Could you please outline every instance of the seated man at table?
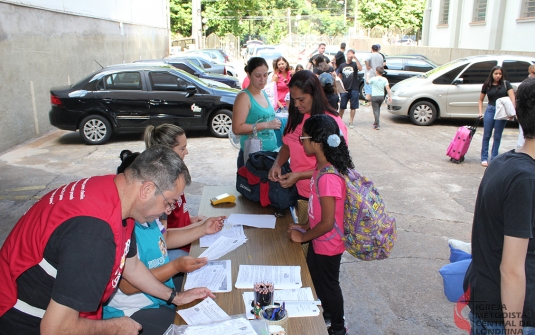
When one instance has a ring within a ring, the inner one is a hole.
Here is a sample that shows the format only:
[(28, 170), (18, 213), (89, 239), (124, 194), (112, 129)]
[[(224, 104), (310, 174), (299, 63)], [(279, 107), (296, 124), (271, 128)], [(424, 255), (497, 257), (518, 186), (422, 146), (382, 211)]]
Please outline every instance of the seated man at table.
[[(181, 276), (178, 284), (171, 278), (179, 272), (189, 273), (207, 264), (208, 258), (195, 258), (188, 256), (179, 257), (170, 261), (166, 247), (177, 248), (188, 244), (205, 234), (212, 234), (222, 230), (224, 217), (208, 218), (203, 225), (193, 229), (171, 229), (166, 231), (166, 227), (157, 219), (149, 223), (140, 223), (136, 221), (134, 231), (137, 241), (138, 257), (150, 270), (155, 277), (173, 290), (181, 288)], [(103, 312), (103, 318), (108, 319), (128, 316), (142, 325), (143, 329), (143, 335), (162, 335), (173, 322), (175, 315), (175, 306), (159, 298), (143, 293), (125, 279), (121, 279), (119, 283), (119, 289), (104, 307)], [(140, 155), (126, 150), (121, 153), (122, 164), (117, 168), (117, 173), (124, 173), (125, 169)]]
[(142, 222), (155, 219), (170, 207), (165, 199), (177, 199), (191, 180), (187, 168), (176, 154), (170, 149), (157, 146), (143, 152), (124, 174), (89, 177), (63, 186), (47, 194), (26, 212), (12, 230), (0, 250), (0, 334), (77, 334), (138, 334), (142, 325), (127, 317), (110, 320), (102, 320), (102, 305), (114, 292), (121, 277), (125, 278), (139, 289), (177, 305), (214, 295), (204, 287), (178, 293), (159, 282), (137, 258), (136, 237), (133, 233), (134, 220)]

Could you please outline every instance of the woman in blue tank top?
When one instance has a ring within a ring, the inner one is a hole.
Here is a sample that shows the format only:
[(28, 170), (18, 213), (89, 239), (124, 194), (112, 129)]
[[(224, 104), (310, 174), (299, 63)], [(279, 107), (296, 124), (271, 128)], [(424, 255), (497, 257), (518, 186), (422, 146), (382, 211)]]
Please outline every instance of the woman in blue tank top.
[(241, 147), (238, 158), (237, 165), (240, 169), (244, 164), (243, 150), (245, 141), (253, 132), (253, 127), (255, 127), (262, 142), (262, 150), (267, 151), (274, 151), (277, 147), (277, 140), (273, 129), (280, 129), (281, 125), (281, 121), (275, 118), (275, 111), (268, 99), (267, 95), (263, 90), (267, 82), (268, 72), (268, 66), (266, 60), (260, 57), (252, 57), (248, 62), (245, 69), (250, 82), (249, 86), (237, 95), (234, 105), (233, 111), (232, 130), (235, 135), (242, 135), (240, 141)]

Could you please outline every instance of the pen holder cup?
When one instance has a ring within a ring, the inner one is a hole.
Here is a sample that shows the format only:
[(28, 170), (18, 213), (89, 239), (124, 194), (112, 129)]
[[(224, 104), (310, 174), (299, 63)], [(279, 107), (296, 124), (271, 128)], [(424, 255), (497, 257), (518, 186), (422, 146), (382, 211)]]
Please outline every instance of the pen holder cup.
[(286, 310), (284, 312), (284, 316), (279, 320), (270, 320), (265, 317), (265, 313), (263, 312), (266, 312), (268, 316), (271, 315), (274, 310), (280, 308), (280, 306), (270, 305), (272, 306), (266, 306), (261, 314), (261, 318), (265, 320), (268, 324), (269, 325), (274, 325), (282, 327), (285, 335), (289, 335), (288, 330), (288, 314)]

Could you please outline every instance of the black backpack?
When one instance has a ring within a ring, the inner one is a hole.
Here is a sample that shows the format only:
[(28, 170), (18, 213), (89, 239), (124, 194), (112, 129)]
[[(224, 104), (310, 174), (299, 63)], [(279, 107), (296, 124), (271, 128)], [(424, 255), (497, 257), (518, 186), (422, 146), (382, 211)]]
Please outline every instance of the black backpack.
[[(264, 207), (270, 205), (279, 210), (283, 210), (296, 205), (298, 195), (297, 190), (295, 185), (289, 188), (284, 188), (277, 182), (273, 182), (268, 179), (268, 173), (276, 159), (277, 152), (263, 151), (251, 153), (248, 159), (246, 165), (237, 170), (236, 188), (238, 192), (248, 199), (259, 203)], [(281, 167), (281, 174), (285, 174), (291, 172), (288, 162)]]

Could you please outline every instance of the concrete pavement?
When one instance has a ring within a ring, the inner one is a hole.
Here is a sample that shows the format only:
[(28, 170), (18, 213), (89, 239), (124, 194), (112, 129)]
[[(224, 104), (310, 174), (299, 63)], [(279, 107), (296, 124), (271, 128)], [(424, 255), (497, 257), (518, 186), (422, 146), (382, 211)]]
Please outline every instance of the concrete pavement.
[[(383, 109), (381, 117), (381, 130), (372, 130), (373, 116), (370, 107), (361, 107), (355, 119), (355, 128), (349, 130), (349, 147), (357, 170), (374, 181), (385, 201), (387, 210), (396, 217), (398, 226), (398, 241), (389, 259), (362, 263), (346, 253), (341, 268), (341, 283), (345, 299), (346, 318), (350, 334), (462, 334), (453, 321), (453, 305), (444, 297), (442, 279), (437, 270), (449, 261), (448, 239), (453, 238), (469, 242), (473, 210), (478, 186), (484, 170), (479, 164), (482, 129), (478, 130), (464, 163), (458, 165), (450, 163), (445, 151), (457, 128), (468, 120), (440, 120), (432, 127), (418, 127), (411, 124), (407, 117), (392, 116)], [(138, 151), (145, 149), (140, 134), (114, 136), (109, 143), (99, 146), (86, 146), (75, 132), (55, 131), (32, 142), (22, 145), (0, 155), (0, 235), (0, 244), (21, 215), (38, 199), (47, 192), (67, 182), (91, 175), (113, 173), (119, 163), (118, 155), (123, 148)], [(234, 185), (237, 152), (226, 139), (215, 139), (206, 132), (189, 132), (188, 154), (185, 160), (192, 174), (193, 182), (186, 190), (190, 211), (196, 214), (204, 185)], [(515, 148), (517, 133), (517, 127), (510, 126), (504, 130), (501, 152)], [(348, 121), (348, 111), (343, 120)]]

